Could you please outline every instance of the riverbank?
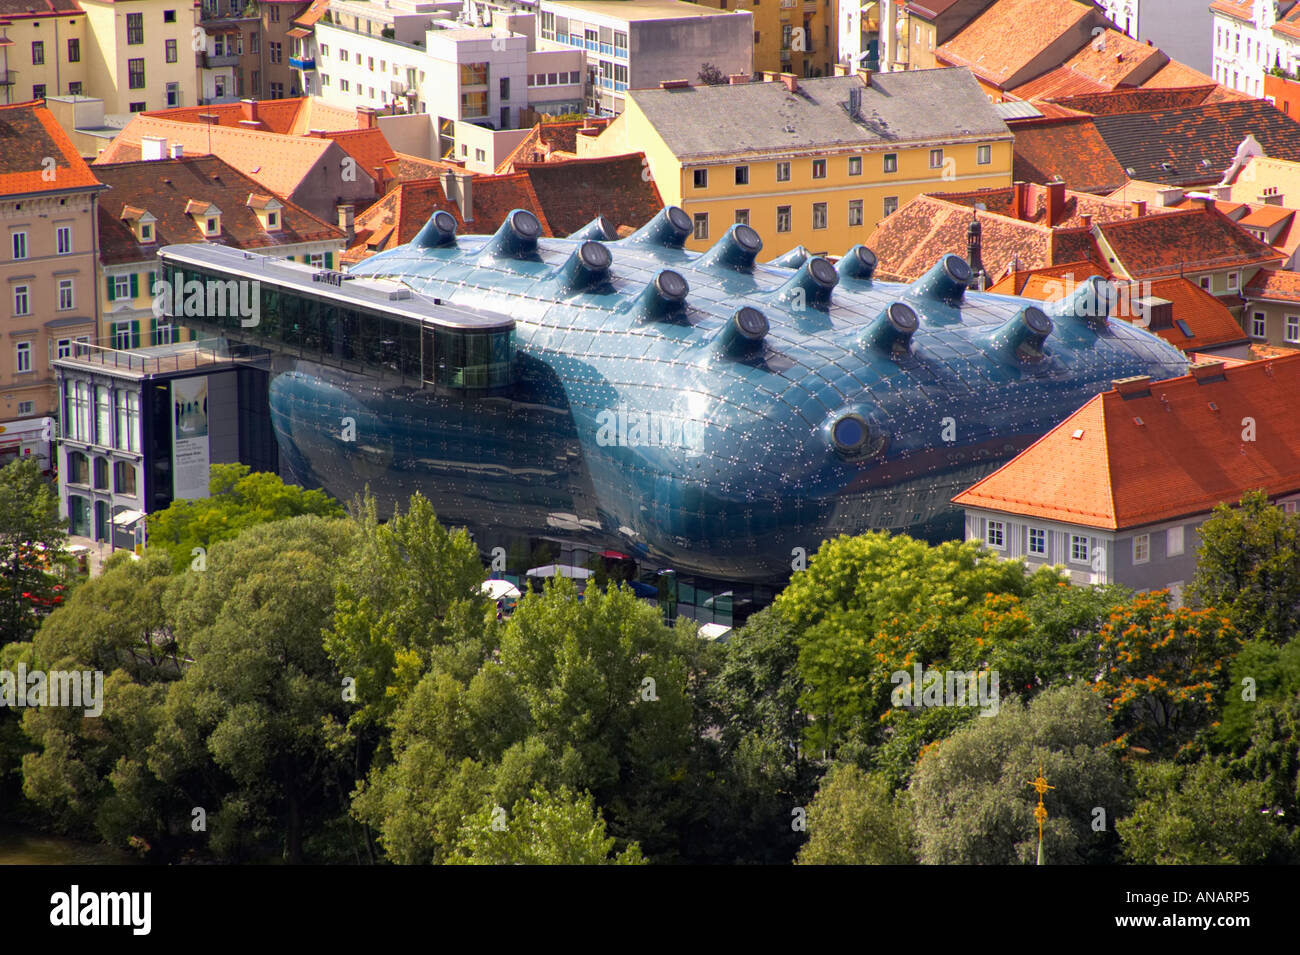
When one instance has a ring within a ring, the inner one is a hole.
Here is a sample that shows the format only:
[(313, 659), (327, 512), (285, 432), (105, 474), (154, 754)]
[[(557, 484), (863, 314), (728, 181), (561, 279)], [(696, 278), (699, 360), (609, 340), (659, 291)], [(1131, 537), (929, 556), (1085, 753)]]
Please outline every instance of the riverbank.
[(138, 864), (139, 860), (129, 854), (100, 845), (82, 842), (6, 823), (0, 823), (0, 865), (111, 865)]

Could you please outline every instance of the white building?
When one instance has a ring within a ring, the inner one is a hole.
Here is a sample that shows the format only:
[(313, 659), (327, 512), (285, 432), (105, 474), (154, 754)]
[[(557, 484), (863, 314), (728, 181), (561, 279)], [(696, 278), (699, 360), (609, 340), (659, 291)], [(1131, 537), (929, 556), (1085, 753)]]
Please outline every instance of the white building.
[(1215, 0), (1211, 5), (1213, 37), (1212, 77), (1224, 85), (1252, 96), (1263, 97), (1263, 76), (1275, 66), (1293, 72), (1300, 57), (1300, 11), (1295, 0)]
[[(854, 69), (867, 67), (869, 62), (879, 63), (873, 69), (888, 71), (906, 68), (905, 45), (907, 34), (907, 14), (903, 0), (840, 0), (837, 26), (839, 62), (852, 65)], [(894, 30), (880, 29), (880, 23), (894, 23)]]
[(567, 2), (540, 0), (538, 43), (551, 41), (586, 53), (586, 109), (592, 113), (609, 115), (622, 113), (627, 89), (656, 89), (662, 81), (681, 80), (696, 82), (701, 67), (708, 61), (724, 75), (753, 74), (753, 15), (748, 11), (726, 11), (678, 0), (574, 0)]
[(502, 130), (532, 124), (526, 111), (569, 112), (581, 109), (584, 53), (533, 39), (533, 15), (490, 11), (493, 25), (486, 27), (444, 17), (438, 5), (408, 1), (406, 6), (371, 10), (371, 4), (342, 0), (331, 5), (332, 23), (318, 22), (314, 29), (314, 60), (321, 98), (330, 104), (350, 108), (365, 106), (434, 116), (445, 133), (440, 155), (446, 155), (455, 138), (455, 123), (472, 123)]

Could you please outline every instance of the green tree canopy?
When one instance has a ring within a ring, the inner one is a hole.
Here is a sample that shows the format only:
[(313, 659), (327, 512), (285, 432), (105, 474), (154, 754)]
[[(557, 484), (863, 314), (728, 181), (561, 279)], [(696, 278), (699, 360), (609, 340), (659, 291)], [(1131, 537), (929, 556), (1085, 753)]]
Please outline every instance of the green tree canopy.
[(1197, 557), (1197, 571), (1189, 594), (1202, 604), (1223, 612), (1246, 638), (1284, 643), (1300, 631), (1300, 515), (1287, 513), (1270, 503), (1263, 491), (1245, 493), (1236, 507), (1222, 504), (1215, 508), (1212, 516), (1199, 527), (1201, 543)]
[(610, 855), (617, 840), (606, 835), (604, 822), (589, 793), (575, 798), (566, 788), (553, 795), (535, 786), (529, 797), (516, 802), (508, 816), (500, 807), (486, 806), (465, 821), (459, 834), (457, 851), (448, 859), (448, 864), (513, 865), (639, 865), (646, 863), (635, 841), (621, 852)]
[(919, 841), (919, 860), (927, 864), (1029, 864), (1037, 858), (1037, 826), (1032, 812), (1038, 799), (1030, 783), (1041, 770), (1053, 789), (1044, 797), (1049, 819), (1044, 827), (1045, 860), (1050, 864), (1109, 861), (1114, 848), (1113, 822), (1127, 809), (1128, 790), (1103, 701), (1085, 685), (1077, 684), (1040, 693), (1027, 708), (1014, 698), (1004, 704), (996, 716), (976, 719), (947, 739), (931, 744), (920, 758), (909, 788)]
[(241, 531), (256, 525), (303, 515), (338, 517), (344, 513), (340, 505), (320, 490), (307, 491), (295, 485), (287, 485), (276, 475), (266, 472), (253, 472), (244, 464), (215, 464), (211, 466), (210, 497), (201, 499), (174, 501), (167, 509), (148, 515), (148, 547), (165, 551), (169, 555), (174, 570), (179, 572), (192, 565), (195, 558), (194, 549), (210, 550), (214, 544), (235, 538)]
[(59, 516), (59, 504), (55, 489), (41, 473), (35, 460), (25, 459), (0, 467), (0, 645), (30, 638), (41, 622), (33, 608), (52, 603), (58, 578), (51, 572), (56, 564), (64, 561), (62, 550), (67, 538), (65, 523)]
[(1163, 762), (1139, 767), (1137, 774), (1138, 801), (1131, 816), (1120, 820), (1118, 827), (1127, 860), (1135, 864), (1199, 865), (1257, 864), (1265, 861), (1284, 842), (1286, 833), (1273, 813), (1260, 811), (1268, 808), (1264, 785), (1260, 782), (1235, 780), (1223, 766), (1207, 758), (1191, 766)]
[(839, 764), (827, 773), (816, 796), (808, 809), (808, 840), (798, 855), (798, 864), (836, 865), (911, 864), (915, 862), (911, 810), (906, 792), (892, 793), (887, 781), (877, 776), (868, 775), (852, 764)]

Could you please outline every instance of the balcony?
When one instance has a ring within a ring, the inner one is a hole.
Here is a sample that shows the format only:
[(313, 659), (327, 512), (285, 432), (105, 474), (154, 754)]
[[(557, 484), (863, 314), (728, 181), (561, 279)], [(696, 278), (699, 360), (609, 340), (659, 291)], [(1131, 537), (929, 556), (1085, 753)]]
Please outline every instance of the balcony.
[(225, 67), (231, 67), (239, 65), (240, 55), (236, 53), (211, 54), (203, 50), (197, 56), (199, 69), (211, 69)]
[(17, 71), (7, 70), (0, 70), (0, 86), (9, 86), (14, 85), (17, 81)]
[(306, 71), (314, 70), (316, 66), (314, 56), (289, 56), (289, 62), (290, 68)]

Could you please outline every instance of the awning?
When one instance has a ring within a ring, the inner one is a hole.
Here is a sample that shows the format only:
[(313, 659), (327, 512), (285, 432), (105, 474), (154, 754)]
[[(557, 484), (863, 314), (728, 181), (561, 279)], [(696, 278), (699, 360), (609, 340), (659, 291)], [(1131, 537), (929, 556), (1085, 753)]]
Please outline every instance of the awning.
[(522, 595), (517, 587), (505, 580), (493, 579), (482, 582), (481, 592), (491, 600), (499, 600), (505, 598), (518, 598)]
[(124, 510), (113, 516), (112, 523), (117, 526), (128, 527), (136, 523), (146, 516), (144, 512), (137, 510)]
[(530, 577), (551, 577), (560, 576), (578, 579), (588, 579), (593, 573), (585, 568), (566, 565), (552, 564), (530, 569), (525, 574)]
[(296, 27), (286, 31), (286, 36), (293, 38), (302, 38), (312, 35), (312, 31), (298, 27)]
[(714, 623), (709, 623), (699, 627), (697, 634), (701, 638), (713, 641), (721, 639), (728, 635), (732, 631), (731, 627), (726, 626)]

